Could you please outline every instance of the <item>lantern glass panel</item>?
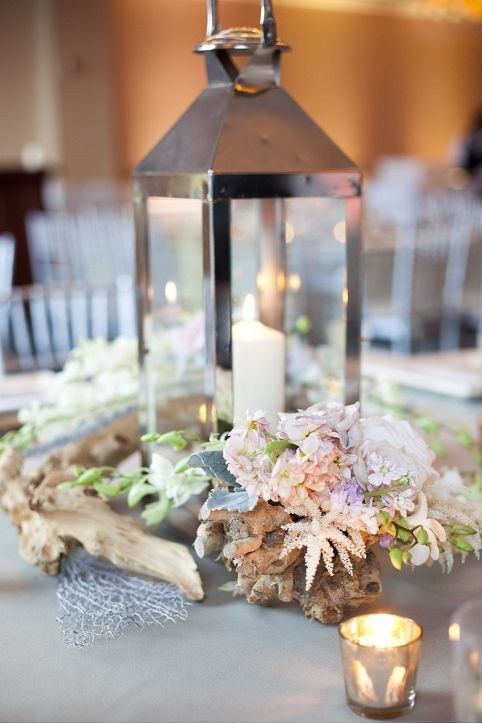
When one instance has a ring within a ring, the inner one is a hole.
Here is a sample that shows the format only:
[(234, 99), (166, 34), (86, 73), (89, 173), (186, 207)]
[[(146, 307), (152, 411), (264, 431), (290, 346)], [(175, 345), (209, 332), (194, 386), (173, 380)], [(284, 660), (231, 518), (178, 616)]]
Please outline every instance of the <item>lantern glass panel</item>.
[(146, 429), (162, 432), (176, 428), (186, 428), (206, 421), (206, 408), (204, 395), (205, 333), (203, 302), (202, 202), (198, 200), (149, 197), (147, 201), (147, 260), (149, 277), (143, 330), (145, 355), (144, 360), (145, 375)]
[(343, 400), (344, 396), (346, 321), (346, 275), (345, 200), (333, 198), (296, 198), (286, 200), (286, 292), (285, 331), (288, 336), (287, 355), (287, 375), (288, 405), (292, 410), (324, 400)]
[[(295, 410), (322, 400), (343, 400), (344, 395), (346, 322), (346, 276), (345, 201), (336, 197), (335, 198), (241, 199), (231, 201), (231, 296), (233, 325), (241, 320), (254, 318), (270, 329), (279, 330), (284, 336), (284, 361), (285, 389), (282, 403), (286, 411)], [(264, 390), (274, 385), (270, 358), (260, 354), (255, 365)], [(236, 384), (243, 372), (237, 368), (236, 337), (234, 333), (233, 375), (235, 412), (243, 413), (236, 403)], [(275, 336), (270, 346), (280, 350)], [(238, 367), (245, 361), (241, 356)], [(243, 400), (250, 396), (242, 393)]]

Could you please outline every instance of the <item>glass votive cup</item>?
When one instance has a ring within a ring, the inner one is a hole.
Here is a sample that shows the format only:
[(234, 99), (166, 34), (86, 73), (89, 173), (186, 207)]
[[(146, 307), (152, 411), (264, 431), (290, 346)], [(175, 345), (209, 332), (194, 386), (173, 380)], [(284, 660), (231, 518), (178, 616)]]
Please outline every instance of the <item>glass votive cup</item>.
[(452, 666), (452, 690), (455, 720), (459, 722), (482, 722), (482, 596), (467, 601), (456, 609), (451, 619), (449, 630), (449, 638), (451, 642)]
[(413, 708), (415, 700), (415, 689), (416, 677), (421, 648), (422, 628), (411, 619), (395, 615), (382, 613), (359, 615), (349, 619), (339, 625), (339, 634), (348, 706), (360, 716), (376, 719), (386, 719), (400, 716)]

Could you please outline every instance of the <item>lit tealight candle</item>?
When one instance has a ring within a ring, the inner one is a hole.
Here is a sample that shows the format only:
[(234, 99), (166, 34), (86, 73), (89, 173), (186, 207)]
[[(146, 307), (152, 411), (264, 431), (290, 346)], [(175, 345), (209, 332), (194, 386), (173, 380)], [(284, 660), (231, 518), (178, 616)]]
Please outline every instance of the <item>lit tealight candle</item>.
[(339, 630), (348, 704), (352, 710), (359, 714), (373, 718), (389, 718), (399, 716), (413, 708), (415, 697), (415, 683), (420, 651), (422, 632), (421, 627), (410, 619), (388, 614), (369, 614), (354, 617), (340, 624)]
[(177, 326), (181, 321), (181, 308), (178, 302), (178, 292), (176, 284), (173, 280), (168, 280), (165, 285), (164, 290), (164, 294), (166, 302), (162, 312), (164, 325), (168, 327)]
[(233, 372), (234, 416), (245, 416), (247, 411), (254, 412), (261, 409), (265, 411), (268, 419), (274, 426), (277, 421), (277, 413), (284, 410), (285, 366), (285, 337), (280, 331), (270, 328), (255, 319), (255, 304), (253, 295), (247, 295), (243, 307), (243, 319), (233, 325), (232, 345), (233, 353)]
[(165, 294), (166, 300), (169, 305), (175, 305), (177, 301), (177, 288), (175, 282), (171, 280), (168, 280), (165, 286)]

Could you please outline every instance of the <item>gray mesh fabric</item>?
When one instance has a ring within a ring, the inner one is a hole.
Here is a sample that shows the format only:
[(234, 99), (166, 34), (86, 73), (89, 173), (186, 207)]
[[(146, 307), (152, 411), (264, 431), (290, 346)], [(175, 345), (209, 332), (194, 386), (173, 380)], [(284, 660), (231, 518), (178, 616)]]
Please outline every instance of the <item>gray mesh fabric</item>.
[(58, 579), (58, 619), (67, 646), (85, 647), (98, 639), (111, 639), (123, 634), (130, 625), (142, 628), (153, 625), (163, 626), (167, 622), (176, 622), (186, 620), (187, 616), (186, 602), (178, 588), (173, 585), (140, 577), (123, 571), (104, 560), (94, 558), (81, 549), (64, 559)]

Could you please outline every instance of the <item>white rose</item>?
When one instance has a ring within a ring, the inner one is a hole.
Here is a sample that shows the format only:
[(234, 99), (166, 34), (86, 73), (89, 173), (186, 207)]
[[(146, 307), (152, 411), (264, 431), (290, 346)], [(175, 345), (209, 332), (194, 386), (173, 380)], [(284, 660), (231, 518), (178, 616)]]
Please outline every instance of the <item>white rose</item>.
[(435, 481), (439, 476), (438, 472), (432, 467), (435, 455), (424, 440), (412, 427), (407, 421), (386, 415), (365, 418), (361, 419), (362, 435), (362, 441), (359, 448), (359, 462), (355, 465), (357, 477), (361, 482), (366, 483), (368, 478), (366, 464), (371, 453), (375, 453), (384, 459), (390, 461), (414, 475), (414, 487), (418, 490)]

